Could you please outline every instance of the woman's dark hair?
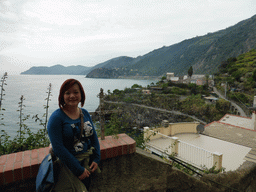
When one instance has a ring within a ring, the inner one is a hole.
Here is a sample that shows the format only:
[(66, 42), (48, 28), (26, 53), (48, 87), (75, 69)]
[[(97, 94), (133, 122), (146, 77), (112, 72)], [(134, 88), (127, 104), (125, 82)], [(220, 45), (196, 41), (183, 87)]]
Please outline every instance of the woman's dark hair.
[(65, 103), (64, 100), (64, 96), (65, 92), (69, 89), (74, 85), (77, 84), (79, 87), (81, 95), (81, 106), (83, 107), (85, 100), (85, 93), (83, 88), (81, 84), (78, 80), (74, 79), (67, 79), (62, 85), (60, 89), (58, 101), (59, 101), (59, 107), (62, 108), (63, 108)]

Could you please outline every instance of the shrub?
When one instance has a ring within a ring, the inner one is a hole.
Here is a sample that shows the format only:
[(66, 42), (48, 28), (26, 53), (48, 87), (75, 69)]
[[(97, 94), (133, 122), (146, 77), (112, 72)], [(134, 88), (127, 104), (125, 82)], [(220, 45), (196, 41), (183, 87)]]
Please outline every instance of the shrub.
[(224, 114), (228, 113), (228, 112), (230, 109), (231, 103), (229, 101), (222, 99), (218, 99), (220, 100), (217, 100), (216, 104), (216, 108), (220, 113)]

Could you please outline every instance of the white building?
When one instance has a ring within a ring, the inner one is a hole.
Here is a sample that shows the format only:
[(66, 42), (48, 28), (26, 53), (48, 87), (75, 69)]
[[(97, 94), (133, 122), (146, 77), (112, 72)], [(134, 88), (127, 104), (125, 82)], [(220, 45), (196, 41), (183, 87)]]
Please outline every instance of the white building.
[(175, 73), (168, 73), (166, 74), (166, 78), (169, 82), (171, 79), (171, 78), (175, 77), (174, 74)]

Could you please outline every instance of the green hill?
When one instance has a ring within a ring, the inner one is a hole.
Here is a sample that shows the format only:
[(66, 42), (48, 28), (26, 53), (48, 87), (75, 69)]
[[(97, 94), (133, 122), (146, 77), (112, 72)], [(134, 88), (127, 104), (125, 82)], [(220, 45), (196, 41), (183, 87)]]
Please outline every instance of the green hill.
[(66, 67), (61, 65), (53, 65), (55, 66), (47, 67), (42, 66), (40, 67), (32, 67), (28, 70), (24, 72), (20, 73), (22, 74), (35, 75), (60, 75), (64, 74), (75, 75), (83, 75), (88, 73), (91, 68), (92, 67), (87, 67), (79, 65), (77, 66), (70, 66)]

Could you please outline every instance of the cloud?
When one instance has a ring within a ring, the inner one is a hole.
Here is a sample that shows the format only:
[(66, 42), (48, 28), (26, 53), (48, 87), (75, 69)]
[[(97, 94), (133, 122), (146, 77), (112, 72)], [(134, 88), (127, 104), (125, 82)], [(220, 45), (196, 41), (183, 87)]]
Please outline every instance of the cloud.
[(16, 5), (18, 4), (14, 4), (14, 2), (6, 0), (4, 0), (0, 2), (0, 17), (2, 21), (5, 21), (13, 23), (14, 22), (18, 22), (20, 20), (17, 14), (19, 12), (18, 9), (19, 11), (19, 6)]
[[(67, 64), (77, 62), (85, 63), (85, 65), (95, 65), (106, 60), (123, 55), (135, 57), (139, 56), (165, 45), (168, 46), (186, 39), (212, 32), (231, 26), (244, 19), (251, 17), (255, 12), (256, 2), (249, 0), (184, 0), (180, 1), (174, 0), (131, 0), (127, 1), (109, 0), (9, 0), (2, 0), (0, 3), (0, 57), (1, 65), (11, 64), (26, 69), (30, 66), (39, 65)], [(6, 58), (1, 60), (1, 57)]]

